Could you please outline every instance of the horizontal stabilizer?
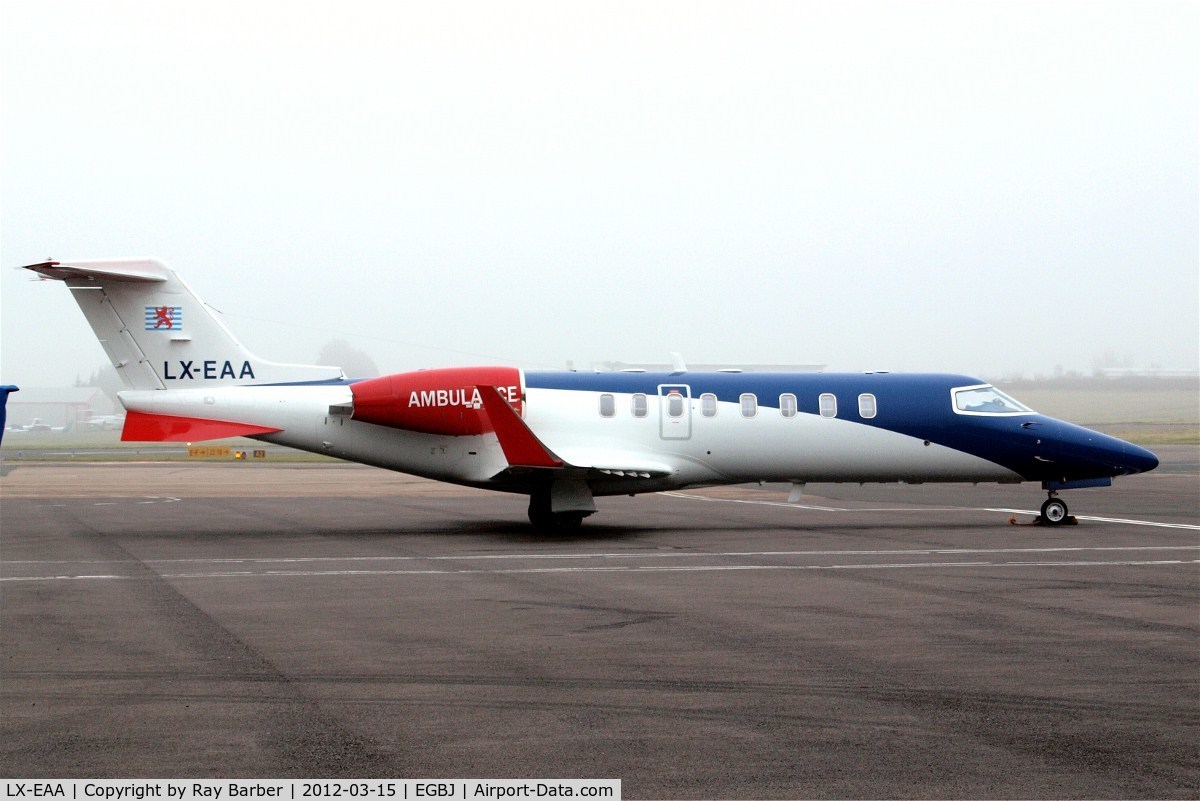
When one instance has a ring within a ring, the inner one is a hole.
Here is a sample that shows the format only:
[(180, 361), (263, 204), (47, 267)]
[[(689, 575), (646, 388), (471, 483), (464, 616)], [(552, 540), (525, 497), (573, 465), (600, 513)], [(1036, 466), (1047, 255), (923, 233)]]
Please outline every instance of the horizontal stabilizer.
[(130, 411), (126, 417), (121, 437), (122, 441), (173, 442), (191, 442), (270, 433), (282, 431), (277, 428), (234, 422), (167, 415), (161, 415)]
[(56, 280), (81, 279), (104, 279), (110, 281), (142, 283), (164, 283), (168, 277), (163, 267), (152, 260), (144, 259), (121, 260), (104, 260), (69, 262), (48, 261), (24, 267), (45, 277)]

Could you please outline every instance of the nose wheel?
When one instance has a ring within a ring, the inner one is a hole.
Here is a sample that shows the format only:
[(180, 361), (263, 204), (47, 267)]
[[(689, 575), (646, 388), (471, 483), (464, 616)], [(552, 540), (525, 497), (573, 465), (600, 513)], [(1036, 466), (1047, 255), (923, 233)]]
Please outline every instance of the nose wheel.
[(1055, 496), (1055, 493), (1051, 492), (1049, 498), (1042, 504), (1040, 512), (1040, 519), (1043, 524), (1050, 525), (1061, 525), (1066, 521), (1069, 515), (1068, 508), (1065, 502)]

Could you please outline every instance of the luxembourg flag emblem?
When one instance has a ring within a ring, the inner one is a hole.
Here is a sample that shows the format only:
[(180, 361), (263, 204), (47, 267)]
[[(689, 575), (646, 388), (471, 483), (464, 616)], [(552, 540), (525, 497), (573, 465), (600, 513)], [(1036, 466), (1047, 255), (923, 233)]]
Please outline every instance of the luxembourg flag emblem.
[(182, 306), (146, 306), (145, 311), (145, 330), (166, 330), (177, 331), (182, 329)]

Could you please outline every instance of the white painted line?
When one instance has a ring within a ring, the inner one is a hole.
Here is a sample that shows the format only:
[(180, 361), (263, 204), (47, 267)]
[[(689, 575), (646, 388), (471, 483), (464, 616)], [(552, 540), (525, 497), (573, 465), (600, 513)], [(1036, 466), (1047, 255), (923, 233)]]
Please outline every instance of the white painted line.
[(1015, 561), (1004, 563), (1005, 565), (1019, 567), (1032, 566), (1036, 567), (1045, 566), (1091, 566), (1114, 565), (1169, 565), (1200, 564), (1200, 560), (1155, 560), (1153, 561), (1097, 562), (1021, 562)]
[[(1096, 516), (1076, 515), (1077, 519), (1099, 522), (1107, 522), (1131, 525), (1192, 530), (1200, 530), (1200, 525), (1151, 521), (1145, 521), (1129, 519), (1100, 517)], [(1038, 516), (1040, 512), (1033, 510), (1027, 510), (1000, 508), (989, 508), (982, 511), (1011, 513)]]
[(1163, 522), (1134, 520), (1130, 519), (1108, 518), (1093, 516), (1077, 516), (1079, 520), (1084, 520), (1132, 525), (1193, 530), (1200, 530), (1200, 525), (1167, 523)]
[[(237, 578), (336, 577), (435, 576), (507, 575), (518, 574), (617, 573), (771, 571), (837, 571), (947, 568), (981, 568), (1068, 567), (1167, 566), (1200, 565), (1199, 560), (1154, 560), (1003, 562), (969, 561), (816, 565), (705, 565), (675, 566), (659, 565), (595, 566), (493, 569), (427, 570), (372, 570), (225, 572), (165, 574), (153, 577), (170, 580)], [(60, 575), (56, 576), (0, 578), (0, 582), (27, 582), (93, 580), (149, 580), (148, 576), (91, 575), (85, 576)]]
[(749, 504), (834, 512), (844, 512), (849, 510), (844, 508), (830, 507), (783, 502), (717, 498), (674, 491), (666, 491), (658, 494), (677, 498), (710, 502), (716, 502)]
[(290, 564), (332, 562), (479, 561), (520, 560), (646, 559), (720, 557), (850, 556), (915, 555), (1022, 554), (1135, 551), (1200, 551), (1200, 545), (1140, 545), (1136, 546), (1059, 546), (1012, 548), (980, 548), (841, 550), (733, 551), (715, 551), (591, 552), (564, 554), (540, 553), (439, 555), (236, 558), (197, 558), (129, 560), (3, 560), (0, 565), (15, 566), (76, 564), (81, 565), (138, 563), (148, 565), (195, 564)]
[[(682, 499), (722, 503), (746, 504), (841, 513), (847, 512), (860, 513), (901, 513), (943, 511), (973, 511), (996, 512), (1038, 516), (1040, 512), (1033, 510), (1027, 510), (1003, 508), (986, 508), (951, 506), (927, 507), (909, 507), (901, 508), (881, 507), (845, 508), (792, 504), (784, 502), (743, 499), (716, 498), (679, 492), (663, 492), (659, 494)], [(1077, 519), (1090, 521), (1187, 530), (1200, 530), (1200, 525), (1080, 515), (1076, 515)]]

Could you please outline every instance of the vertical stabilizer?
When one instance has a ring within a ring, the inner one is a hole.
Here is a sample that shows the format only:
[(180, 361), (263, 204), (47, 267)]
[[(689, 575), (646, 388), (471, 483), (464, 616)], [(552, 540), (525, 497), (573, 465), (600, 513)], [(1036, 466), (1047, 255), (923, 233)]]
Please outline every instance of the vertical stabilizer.
[(2, 442), (4, 432), (6, 425), (6, 406), (9, 394), (19, 391), (18, 387), (14, 385), (2, 385), (0, 388), (0, 442)]
[(25, 267), (47, 278), (62, 281), (68, 286), (127, 388), (140, 390), (337, 381), (345, 378), (338, 367), (283, 364), (266, 361), (249, 352), (173, 270), (153, 258), (58, 262), (50, 261)]

